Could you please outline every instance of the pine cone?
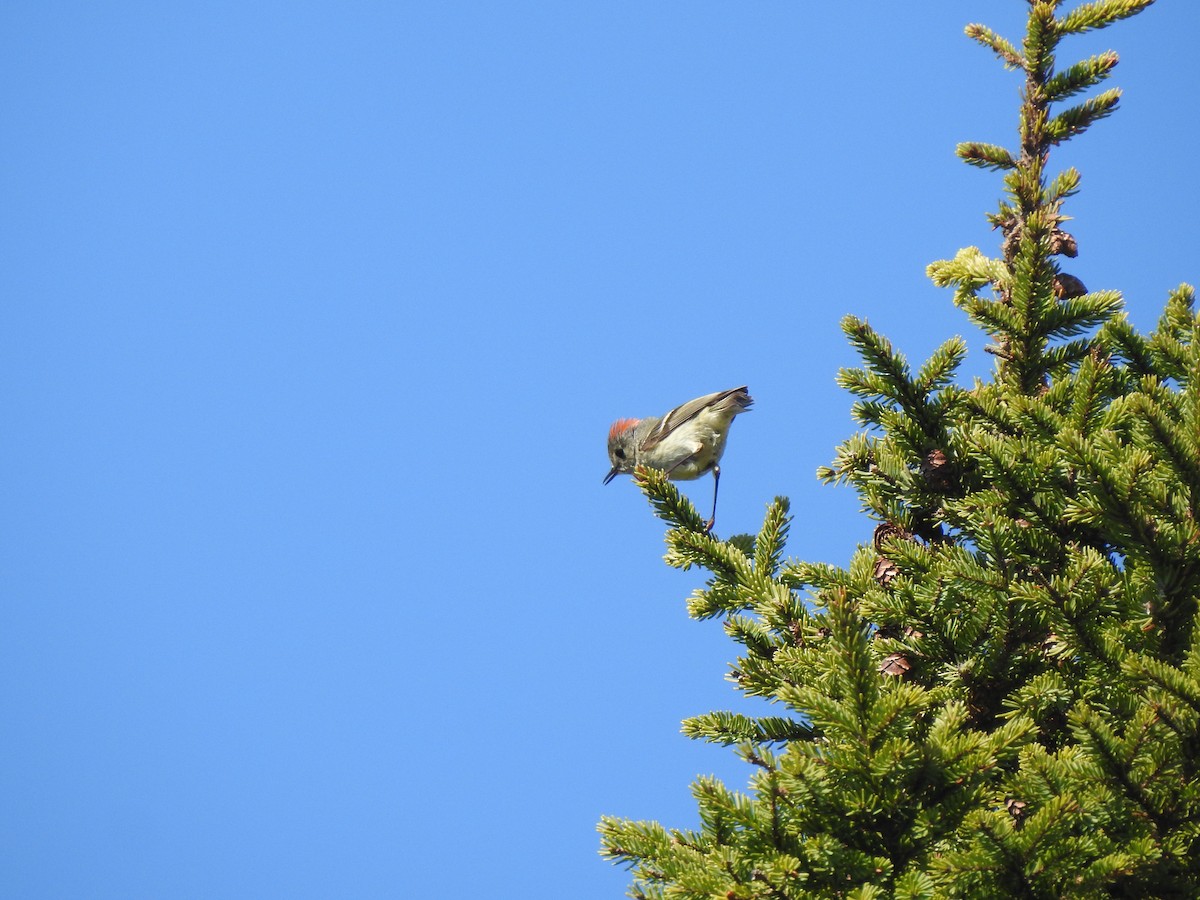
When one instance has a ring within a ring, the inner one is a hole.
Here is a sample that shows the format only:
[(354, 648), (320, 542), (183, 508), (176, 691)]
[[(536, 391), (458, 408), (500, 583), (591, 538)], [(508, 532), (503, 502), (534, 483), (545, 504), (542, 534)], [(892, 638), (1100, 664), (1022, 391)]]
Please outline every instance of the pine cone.
[(897, 537), (907, 540), (912, 540), (912, 534), (902, 527), (893, 523), (885, 522), (878, 525), (873, 532), (873, 545), (878, 552), (882, 550), (884, 541), (893, 537)]
[(953, 472), (946, 455), (941, 449), (935, 449), (926, 454), (921, 463), (921, 474), (929, 488), (938, 492), (945, 492), (953, 486)]
[(1062, 255), (1072, 258), (1076, 257), (1078, 252), (1076, 239), (1069, 233), (1056, 229), (1052, 234), (1050, 240), (1050, 253), (1054, 255)]
[(894, 561), (880, 555), (875, 563), (874, 572), (875, 579), (882, 587), (887, 587), (899, 576), (900, 572)]
[(1074, 276), (1064, 273), (1060, 273), (1054, 277), (1053, 290), (1056, 297), (1061, 300), (1068, 300), (1086, 294), (1087, 290), (1082, 281)]

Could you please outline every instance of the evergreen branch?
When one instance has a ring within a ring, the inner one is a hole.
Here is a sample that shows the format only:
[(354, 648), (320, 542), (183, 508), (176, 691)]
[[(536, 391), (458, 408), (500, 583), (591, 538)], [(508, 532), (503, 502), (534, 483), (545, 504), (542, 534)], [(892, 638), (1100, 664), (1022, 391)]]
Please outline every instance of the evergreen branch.
[(1046, 202), (1056, 207), (1062, 200), (1073, 195), (1078, 191), (1080, 182), (1080, 174), (1075, 168), (1069, 167), (1057, 175), (1046, 190)]
[(929, 394), (949, 384), (958, 368), (966, 357), (967, 351), (966, 342), (960, 336), (954, 336), (938, 347), (918, 372), (914, 382), (914, 389), (921, 394)]
[(1120, 89), (1114, 88), (1090, 98), (1075, 106), (1069, 108), (1045, 124), (1045, 139), (1052, 144), (1059, 144), (1083, 132), (1097, 121), (1110, 115), (1117, 107), (1121, 94)]
[(1123, 664), (1126, 671), (1130, 676), (1151, 682), (1171, 696), (1186, 705), (1195, 713), (1200, 714), (1200, 681), (1170, 665), (1142, 654), (1136, 655), (1130, 654)]
[(749, 534), (743, 533), (730, 535), (725, 541), (745, 556), (752, 557), (754, 553), (755, 537)]
[(1122, 308), (1123, 296), (1117, 291), (1100, 291), (1056, 302), (1041, 312), (1034, 334), (1052, 339), (1073, 337), (1102, 324)]
[(1084, 745), (1090, 749), (1104, 771), (1122, 788), (1126, 797), (1139, 807), (1146, 816), (1154, 822), (1160, 833), (1169, 827), (1169, 823), (1164, 820), (1160, 806), (1146, 790), (1144, 785), (1132, 776), (1131, 768), (1132, 754), (1129, 747), (1110, 722), (1093, 707), (1080, 703), (1072, 711), (1070, 717), (1071, 723)]
[(819, 590), (838, 589), (848, 589), (854, 585), (852, 577), (843, 569), (832, 564), (791, 561), (784, 568), (779, 577), (781, 582), (793, 589), (812, 587)]
[(772, 576), (777, 572), (782, 552), (787, 539), (791, 518), (789, 514), (790, 505), (787, 497), (777, 497), (769, 507), (762, 527), (755, 541), (754, 554), (754, 570), (761, 575)]
[[(842, 322), (843, 329), (868, 365), (868, 369), (843, 369), (838, 376), (839, 384), (858, 395), (873, 399), (856, 405), (855, 412), (865, 422), (877, 423), (887, 430), (897, 430), (905, 434), (911, 452), (921, 454), (944, 440), (944, 430), (937, 405), (928, 397), (929, 391), (913, 380), (908, 364), (903, 355), (895, 350), (887, 339), (875, 332), (867, 323), (848, 315)], [(954, 349), (946, 348), (947, 357), (933, 363), (933, 371), (952, 363)], [(874, 398), (880, 398), (894, 404), (898, 411), (894, 412), (874, 402)]]
[(1156, 370), (1161, 377), (1174, 380), (1182, 384), (1187, 383), (1190, 366), (1190, 347), (1170, 334), (1159, 333), (1151, 334), (1149, 344), (1152, 352), (1156, 358)]
[(1064, 573), (1048, 578), (1040, 577), (1040, 591), (1030, 595), (1035, 602), (1052, 604), (1046, 611), (1057, 639), (1068, 646), (1072, 657), (1090, 663), (1105, 685), (1111, 685), (1120, 667), (1122, 649), (1096, 630), (1095, 624), (1113, 613), (1105, 604), (1112, 591), (1110, 565), (1097, 551), (1087, 550), (1075, 556)]
[(1051, 716), (1061, 716), (1077, 696), (1061, 673), (1057, 671), (1048, 671), (1035, 676), (1005, 699), (1006, 715), (1024, 715), (1036, 721), (1044, 722)]
[(865, 625), (851, 608), (844, 595), (840, 594), (831, 598), (827, 614), (832, 654), (828, 658), (831, 669), (829, 674), (835, 676), (839, 688), (834, 696), (808, 691), (804, 696), (811, 710), (813, 726), (828, 733), (836, 732), (843, 741), (864, 742), (868, 739), (871, 710), (880, 692), (879, 676), (871, 660), (869, 637)]
[(1099, 83), (1107, 78), (1119, 60), (1117, 54), (1111, 51), (1105, 51), (1052, 76), (1046, 83), (1044, 90), (1047, 103), (1060, 102)]
[(782, 646), (782, 642), (774, 638), (764, 624), (756, 620), (739, 615), (731, 615), (726, 621), (724, 627), (726, 633), (730, 638), (746, 647), (749, 653), (757, 657), (768, 660), (773, 658), (777, 650)]
[(639, 859), (649, 859), (664, 856), (671, 851), (671, 841), (666, 829), (657, 823), (636, 822), (607, 815), (601, 817), (598, 829), (602, 836), (602, 844), (601, 855), (612, 860), (628, 862), (632, 865)]
[(639, 466), (633, 473), (633, 480), (651, 502), (656, 515), (673, 527), (695, 532), (706, 532), (707, 521), (701, 517), (692, 504), (669, 479), (666, 473), (649, 467)]
[(952, 260), (940, 260), (927, 265), (926, 274), (938, 287), (953, 286), (960, 292), (972, 295), (980, 288), (988, 284), (1002, 284), (1007, 281), (1007, 272), (1002, 261), (986, 257), (977, 247), (968, 247), (960, 250)]
[(1067, 421), (1070, 427), (1084, 434), (1088, 433), (1102, 414), (1104, 405), (1107, 399), (1102, 388), (1099, 368), (1090, 356), (1083, 359), (1075, 378), (1075, 386), (1071, 402), (1071, 410)]
[[(1006, 338), (1021, 333), (1025, 326), (1025, 321), (1020, 311), (1009, 304), (992, 300), (973, 297), (964, 302), (955, 301), (968, 315), (972, 322), (993, 337)], [(1011, 357), (1011, 351), (1007, 355)]]
[(1012, 43), (1000, 36), (982, 24), (973, 23), (966, 26), (965, 31), (966, 35), (992, 50), (1004, 63), (1007, 69), (1020, 69), (1025, 67), (1025, 61)]
[(842, 385), (852, 390), (857, 388), (862, 391), (864, 396), (879, 396), (899, 402), (905, 391), (892, 389), (901, 385), (908, 387), (910, 383), (910, 369), (902, 354), (895, 352), (889, 340), (870, 327), (868, 323), (849, 314), (841, 321), (841, 327), (870, 368), (870, 373), (862, 374), (862, 370), (849, 370), (855, 377), (853, 381), (849, 380)]
[(711, 829), (716, 837), (725, 841), (729, 841), (751, 823), (751, 812), (745, 796), (729, 790), (713, 776), (700, 777), (692, 786), (692, 794), (698, 805), (700, 814), (707, 831)]
[(684, 889), (671, 891), (677, 896), (702, 897), (724, 894), (737, 885), (729, 873), (725, 854), (720, 852), (719, 844), (736, 838), (739, 828), (732, 820), (737, 811), (737, 799), (700, 793), (698, 782), (693, 792), (700, 806), (706, 830), (700, 836), (694, 832), (673, 830), (669, 832), (656, 822), (639, 822), (607, 816), (602, 817), (598, 827), (601, 835), (601, 855), (611, 861), (627, 865), (634, 873), (635, 881), (630, 890), (630, 897), (663, 899), (665, 884)]
[(1035, 723), (1027, 717), (1017, 714), (989, 734), (969, 728), (967, 710), (961, 702), (951, 702), (942, 708), (935, 717), (929, 733), (929, 743), (943, 773), (959, 783), (984, 777), (999, 764), (1009, 762), (1036, 733)]
[[(857, 422), (867, 427), (876, 426), (881, 426), (887, 416), (893, 409), (890, 405), (880, 401), (871, 400), (867, 401), (856, 401), (851, 407), (851, 416)], [(859, 370), (845, 370), (845, 379), (840, 372), (838, 382), (843, 387), (850, 387), (852, 377), (857, 374)], [(864, 389), (865, 385), (860, 382), (852, 391)]]
[(1098, 331), (1095, 342), (1097, 346), (1119, 356), (1127, 365), (1134, 376), (1141, 378), (1151, 373), (1154, 369), (1154, 359), (1147, 340), (1137, 333), (1124, 312), (1118, 312), (1108, 319)]
[(758, 744), (811, 740), (814, 736), (813, 730), (805, 724), (786, 717), (751, 717), (727, 711), (715, 711), (688, 718), (682, 722), (682, 733), (691, 738), (726, 745), (732, 745), (747, 742)]
[(1149, 337), (1149, 348), (1157, 362), (1157, 370), (1162, 376), (1174, 379), (1184, 384), (1188, 383), (1192, 366), (1189, 346), (1196, 331), (1198, 320), (1195, 313), (1195, 291), (1190, 285), (1183, 284), (1170, 293), (1168, 301), (1155, 330)]
[(839, 446), (833, 466), (822, 466), (817, 469), (817, 478), (825, 484), (839, 484), (850, 480), (855, 474), (868, 469), (873, 463), (877, 439), (862, 432), (858, 432)]
[(1144, 393), (1130, 396), (1129, 411), (1139, 416), (1150, 433), (1155, 447), (1161, 450), (1164, 458), (1170, 465), (1180, 482), (1189, 487), (1194, 496), (1200, 496), (1200, 449), (1195, 436), (1174, 419), (1150, 396)]
[(1196, 325), (1195, 300), (1195, 291), (1191, 286), (1185, 283), (1173, 290), (1169, 295), (1167, 303), (1157, 325), (1155, 334), (1165, 334), (1181, 341), (1186, 340), (1194, 330)]
[(1060, 34), (1078, 34), (1106, 27), (1122, 19), (1133, 16), (1153, 4), (1154, 0), (1098, 0), (1098, 2), (1085, 3), (1065, 15), (1057, 24), (1057, 29)]
[(1037, 84), (1045, 81), (1045, 74), (1053, 67), (1053, 54), (1058, 38), (1057, 22), (1054, 16), (1054, 8), (1058, 3), (1036, 2), (1031, 4), (1025, 37), (1023, 43), (1023, 55), (1026, 61), (1026, 71), (1031, 82)]
[(770, 580), (754, 575), (750, 560), (745, 552), (729, 541), (720, 541), (705, 530), (703, 521), (699, 529), (674, 528), (666, 534), (668, 551), (664, 558), (669, 565), (685, 570), (698, 565), (712, 572), (718, 580), (743, 587), (750, 586), (756, 589)]
[(1010, 170), (1016, 168), (1017, 162), (1007, 149), (998, 145), (976, 142), (964, 142), (957, 145), (956, 154), (959, 158), (971, 165), (981, 168), (995, 170)]
[(1042, 371), (1056, 374), (1087, 357), (1093, 351), (1093, 341), (1089, 339), (1078, 339), (1061, 344), (1058, 344), (1048, 348), (1042, 353), (1039, 367)]
[(888, 382), (877, 373), (864, 369), (855, 367), (840, 369), (835, 379), (838, 386), (858, 396), (871, 398), (888, 397)]
[(759, 597), (754, 600), (753, 609), (774, 632), (784, 636), (789, 644), (797, 644), (802, 641), (801, 634), (811, 623), (810, 613), (802, 598), (792, 591), (782, 580), (773, 579)]
[(705, 590), (698, 589), (688, 598), (687, 609), (689, 617), (699, 620), (705, 620), (716, 616), (742, 612), (749, 608), (750, 600), (735, 582), (718, 581)]

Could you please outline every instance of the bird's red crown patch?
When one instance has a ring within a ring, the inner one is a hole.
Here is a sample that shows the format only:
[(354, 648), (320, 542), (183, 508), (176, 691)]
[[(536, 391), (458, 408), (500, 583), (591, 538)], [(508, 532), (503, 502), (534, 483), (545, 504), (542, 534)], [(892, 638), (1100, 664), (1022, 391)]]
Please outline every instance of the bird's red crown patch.
[(608, 437), (610, 441), (632, 428), (640, 421), (636, 418), (627, 418), (618, 420), (611, 425)]

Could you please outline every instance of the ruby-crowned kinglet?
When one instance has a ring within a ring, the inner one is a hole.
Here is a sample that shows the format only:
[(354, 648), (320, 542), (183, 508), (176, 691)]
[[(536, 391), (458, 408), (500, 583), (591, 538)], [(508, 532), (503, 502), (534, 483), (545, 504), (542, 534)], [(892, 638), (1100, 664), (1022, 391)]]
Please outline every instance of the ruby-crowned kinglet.
[(612, 467), (604, 479), (605, 485), (619, 474), (632, 472), (638, 465), (662, 470), (672, 480), (693, 480), (712, 470), (714, 478), (713, 510), (707, 526), (710, 531), (714, 524), (720, 472), (719, 462), (723, 454), (730, 425), (736, 416), (750, 408), (752, 401), (745, 386), (696, 398), (670, 411), (661, 417), (631, 418), (618, 420), (609, 428), (608, 452)]

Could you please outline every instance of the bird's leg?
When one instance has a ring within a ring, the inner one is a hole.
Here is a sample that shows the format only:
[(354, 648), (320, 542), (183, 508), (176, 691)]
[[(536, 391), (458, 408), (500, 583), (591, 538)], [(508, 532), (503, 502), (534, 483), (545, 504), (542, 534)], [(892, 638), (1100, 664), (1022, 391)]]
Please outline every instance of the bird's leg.
[(713, 469), (714, 481), (714, 491), (713, 504), (711, 516), (706, 525), (705, 532), (711, 532), (715, 522), (715, 516), (717, 500), (717, 495), (719, 487), (719, 481), (720, 469), (718, 465), (714, 465)]

